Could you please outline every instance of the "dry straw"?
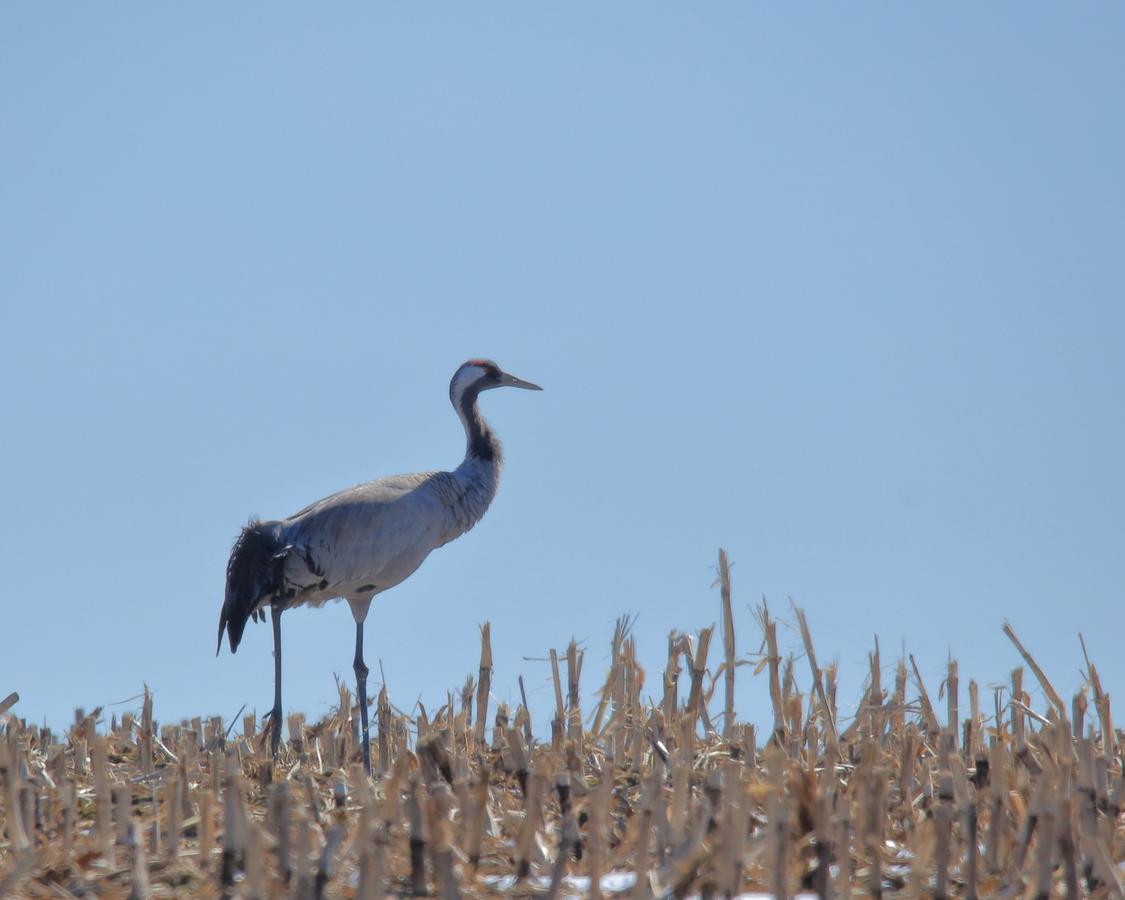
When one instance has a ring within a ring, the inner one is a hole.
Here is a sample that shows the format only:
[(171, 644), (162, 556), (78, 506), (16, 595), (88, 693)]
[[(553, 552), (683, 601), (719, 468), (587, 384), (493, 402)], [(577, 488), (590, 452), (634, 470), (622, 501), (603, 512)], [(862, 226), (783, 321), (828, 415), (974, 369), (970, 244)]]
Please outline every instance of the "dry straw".
[[(384, 685), (376, 701), (378, 764), (374, 779), (362, 774), (351, 694), (341, 686), (338, 711), (312, 725), (293, 715), (276, 762), (250, 716), (238, 736), (219, 718), (159, 724), (146, 688), (138, 718), (81, 715), (62, 737), (17, 719), (18, 694), (0, 700), (0, 896), (49, 897), (358, 897), (429, 893), (446, 898), (500, 894), (674, 896), (727, 896), (746, 891), (827, 896), (1120, 896), (1125, 843), (1117, 837), (1125, 796), (1120, 740), (1113, 730), (1109, 697), (1088, 657), (1084, 681), (1068, 707), (1009, 624), (1002, 628), (1047, 697), (1047, 709), (1034, 710), (1019, 667), (984, 716), (976, 683), (969, 681), (968, 717), (962, 720), (958, 666), (952, 661), (938, 695), (947, 701), (942, 724), (913, 656), (896, 662), (893, 692), (884, 691), (879, 646), (870, 654), (870, 676), (854, 720), (839, 721), (835, 665), (821, 667), (805, 612), (794, 606), (794, 632), (810, 668), (803, 688), (796, 659), (780, 655), (778, 623), (764, 602), (754, 610), (763, 643), (757, 657), (738, 657), (729, 561), (719, 554), (721, 658), (709, 664), (714, 626), (668, 638), (668, 662), (652, 699), (626, 617), (611, 635), (608, 671), (588, 720), (581, 710), (583, 653), (574, 642), (549, 654), (554, 689), (551, 716), (536, 723), (526, 704), (488, 709), (493, 673), (490, 626), (482, 626), (479, 669), (431, 715), (419, 704), (410, 715), (394, 709)], [(736, 670), (753, 663), (768, 679), (754, 694), (771, 706), (772, 730), (760, 748), (755, 727), (736, 720)], [(722, 680), (721, 710), (712, 713), (713, 694)]]

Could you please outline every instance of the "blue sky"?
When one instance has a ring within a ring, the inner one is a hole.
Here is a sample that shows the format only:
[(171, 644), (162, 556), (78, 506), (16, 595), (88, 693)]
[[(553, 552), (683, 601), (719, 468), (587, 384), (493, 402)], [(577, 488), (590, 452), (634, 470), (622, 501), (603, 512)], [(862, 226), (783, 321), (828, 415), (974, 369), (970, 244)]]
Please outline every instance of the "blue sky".
[[(542, 655), (574, 636), (587, 647), (586, 688), (600, 680), (615, 616), (632, 612), (651, 691), (657, 694), (666, 633), (715, 622), (720, 598), (711, 585), (719, 545), (732, 555), (741, 655), (759, 649), (749, 605), (765, 594), (782, 615), (790, 595), (807, 610), (822, 660), (840, 659), (842, 705), (857, 701), (874, 634), (888, 663), (905, 644), (936, 692), (949, 653), (960, 659), (962, 683), (1003, 681), (1019, 659), (999, 630), (1007, 618), (1067, 696), (1080, 686), (1080, 629), (1111, 693), (1125, 686), (1116, 628), (1125, 588), (1122, 388), (1125, 384), (1125, 66), (1125, 13), (1119, 5), (947, 4), (935, 9), (874, 4), (334, 4), (8, 5), (0, 14), (0, 260), (6, 436), (0, 447), (5, 626), (0, 691), (20, 690), (20, 714), (61, 724), (71, 713), (154, 689), (161, 718), (268, 708), (273, 698), (269, 627), (251, 627), (237, 656), (213, 656), (227, 551), (247, 516), (282, 517), (324, 494), (382, 474), (456, 466), (464, 441), (445, 389), (460, 361), (483, 354), (546, 390), (489, 394), (482, 405), (509, 457), (498, 500), (477, 530), (434, 554), (408, 582), (377, 599), (367, 623), (367, 661), (382, 660), (395, 703), (436, 705), (477, 666), (477, 623), (493, 622), (496, 697), (513, 700), (521, 672), (541, 724), (554, 703)], [(353, 624), (346, 605), (285, 615), (285, 706), (318, 717), (335, 702), (334, 673), (351, 680)], [(769, 714), (766, 684), (740, 671), (740, 713), (758, 721)]]

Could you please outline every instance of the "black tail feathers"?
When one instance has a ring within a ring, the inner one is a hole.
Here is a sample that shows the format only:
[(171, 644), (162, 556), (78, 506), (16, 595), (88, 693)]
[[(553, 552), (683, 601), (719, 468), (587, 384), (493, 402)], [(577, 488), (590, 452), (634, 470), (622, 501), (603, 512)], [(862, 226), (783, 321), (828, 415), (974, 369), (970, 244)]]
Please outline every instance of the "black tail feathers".
[(228, 562), (225, 597), (219, 621), (217, 655), (221, 648), (223, 632), (226, 628), (232, 653), (236, 651), (242, 637), (247, 620), (281, 588), (285, 549), (281, 543), (278, 523), (265, 523), (252, 519), (236, 539)]

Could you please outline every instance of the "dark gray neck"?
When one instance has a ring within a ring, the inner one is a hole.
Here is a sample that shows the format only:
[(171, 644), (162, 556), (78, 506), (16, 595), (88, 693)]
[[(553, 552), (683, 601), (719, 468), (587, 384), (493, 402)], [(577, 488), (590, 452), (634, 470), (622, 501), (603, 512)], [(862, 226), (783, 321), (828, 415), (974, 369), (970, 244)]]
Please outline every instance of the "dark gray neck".
[(458, 411), (465, 428), (467, 441), (466, 457), (499, 464), (502, 460), (502, 452), (500, 443), (480, 413), (477, 404), (479, 391), (469, 390), (461, 397), (461, 405)]

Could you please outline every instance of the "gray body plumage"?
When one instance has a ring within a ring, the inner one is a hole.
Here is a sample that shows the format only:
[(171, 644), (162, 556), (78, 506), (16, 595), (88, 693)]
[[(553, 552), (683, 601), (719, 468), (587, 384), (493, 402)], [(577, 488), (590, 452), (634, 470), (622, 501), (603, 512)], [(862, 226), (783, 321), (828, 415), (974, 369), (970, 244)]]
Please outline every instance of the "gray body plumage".
[(302, 604), (318, 606), (331, 599), (366, 600), (402, 582), (418, 568), (431, 551), (466, 533), (482, 518), (496, 494), (502, 464), (500, 458), (484, 461), (469, 457), (455, 470), (392, 476), (361, 484), (323, 499), (278, 524), (278, 540), (287, 550), (279, 599), (287, 606)]

